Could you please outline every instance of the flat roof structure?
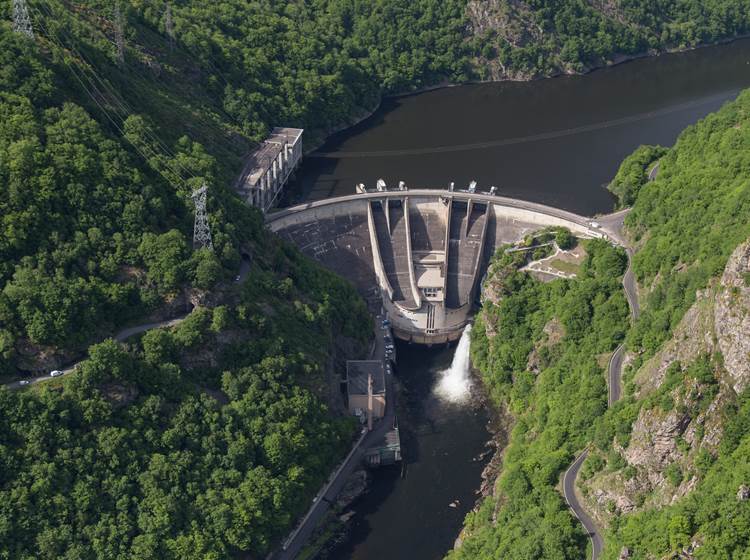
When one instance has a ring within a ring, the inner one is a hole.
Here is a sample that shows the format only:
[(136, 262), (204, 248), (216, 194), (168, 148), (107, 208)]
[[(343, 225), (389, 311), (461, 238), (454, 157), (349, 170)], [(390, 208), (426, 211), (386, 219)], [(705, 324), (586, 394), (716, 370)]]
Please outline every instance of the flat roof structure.
[(272, 206), (289, 176), (298, 164), (302, 157), (302, 147), (301, 140), (303, 129), (284, 127), (276, 127), (266, 139), (247, 156), (243, 170), (235, 185), (236, 190), (252, 205), (259, 207), (265, 212)]
[(347, 389), (349, 395), (368, 395), (368, 379), (370, 375), (372, 376), (373, 388), (373, 395), (377, 395), (386, 394), (383, 362), (378, 360), (349, 360), (347, 363)]
[(302, 135), (303, 129), (280, 127), (276, 127), (272, 131), (269, 137), (262, 142), (258, 147), (248, 158), (246, 166), (246, 173), (241, 188), (247, 189), (256, 187), (261, 178), (267, 173), (273, 162), (277, 158), (284, 148), (285, 143), (293, 146), (298, 142)]

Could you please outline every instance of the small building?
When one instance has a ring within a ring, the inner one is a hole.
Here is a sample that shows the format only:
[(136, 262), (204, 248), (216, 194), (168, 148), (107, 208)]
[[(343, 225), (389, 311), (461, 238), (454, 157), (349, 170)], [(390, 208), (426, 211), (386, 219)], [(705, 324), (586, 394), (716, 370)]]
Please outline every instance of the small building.
[(276, 127), (271, 133), (248, 157), (243, 171), (236, 184), (236, 190), (248, 204), (260, 208), (264, 213), (271, 209), (278, 199), (289, 177), (299, 164), (302, 158), (302, 139), (303, 129), (280, 127)]
[(375, 467), (391, 465), (402, 460), (400, 438), (398, 426), (395, 417), (392, 429), (388, 431), (377, 445), (366, 450), (364, 457), (365, 464), (370, 467)]
[(372, 409), (372, 421), (382, 418), (385, 414), (386, 404), (386, 390), (384, 368), (383, 362), (378, 360), (349, 360), (347, 364), (347, 383), (348, 405), (349, 412), (360, 417), (365, 422), (368, 418), (368, 410)]

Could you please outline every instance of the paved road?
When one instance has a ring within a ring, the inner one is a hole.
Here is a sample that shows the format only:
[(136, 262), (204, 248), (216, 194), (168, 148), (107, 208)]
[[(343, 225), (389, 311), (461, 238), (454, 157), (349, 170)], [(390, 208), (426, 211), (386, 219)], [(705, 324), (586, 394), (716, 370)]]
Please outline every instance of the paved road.
[[(576, 480), (581, 467), (588, 453), (586, 448), (575, 460), (563, 476), (563, 494), (574, 515), (580, 520), (592, 543), (592, 560), (598, 560), (603, 548), (603, 539), (593, 520), (583, 508), (578, 499), (575, 492)], [(606, 225), (609, 235), (625, 246), (628, 258), (628, 266), (623, 277), (623, 287), (630, 309), (633, 322), (638, 318), (640, 311), (637, 295), (637, 287), (632, 269), (633, 251), (625, 245), (625, 240), (622, 230), (623, 221), (628, 210), (615, 213)], [(620, 399), (622, 370), (624, 355), (624, 345), (620, 344), (615, 350), (608, 365), (608, 406), (612, 406)]]
[(657, 177), (659, 172), (660, 166), (660, 162), (657, 162), (652, 168), (648, 174), (648, 180), (650, 181), (654, 181)]
[[(156, 328), (170, 327), (178, 324), (184, 320), (189, 314), (189, 312), (179, 317), (159, 322), (153, 322), (127, 328), (122, 330), (115, 334), (112, 338), (120, 342), (137, 334)], [(22, 384), (21, 381), (17, 381), (5, 384), (4, 386), (10, 389), (19, 389), (25, 386), (41, 383), (62, 377), (60, 376), (54, 378), (47, 374), (36, 377), (26, 379), (27, 383)], [(87, 358), (83, 360), (69, 365), (61, 369), (63, 376), (74, 372), (78, 365)]]
[(591, 560), (597, 560), (603, 549), (603, 539), (592, 519), (585, 511), (577, 499), (575, 491), (575, 482), (581, 467), (588, 454), (588, 450), (584, 450), (576, 459), (564, 474), (563, 481), (563, 491), (566, 501), (576, 517), (581, 521), (592, 543), (592, 551)]
[[(290, 535), (284, 543), (284, 547), (273, 556), (274, 560), (293, 560), (307, 543), (313, 532), (325, 515), (352, 473), (360, 467), (367, 449), (375, 446), (382, 441), (385, 435), (393, 426), (396, 414), (395, 409), (395, 391), (393, 385), (392, 375), (386, 373), (386, 405), (385, 416), (374, 426), (372, 431), (362, 436), (355, 444), (351, 452), (318, 495), (307, 513), (298, 526)], [(379, 327), (384, 316), (377, 316), (376, 321), (376, 342), (372, 359), (385, 355), (383, 332)]]
[[(405, 196), (416, 197), (446, 197), (458, 200), (472, 200), (484, 203), (491, 203), (497, 206), (524, 210), (544, 216), (556, 218), (567, 221), (586, 232), (590, 237), (601, 237), (605, 233), (592, 225), (592, 218), (587, 217), (557, 208), (533, 202), (480, 192), (471, 193), (462, 189), (457, 189), (453, 191), (436, 189), (411, 189), (403, 191), (391, 189), (383, 192), (373, 191), (330, 198), (309, 202), (272, 212), (266, 215), (265, 220), (266, 224), (273, 232), (282, 227), (290, 220), (301, 219), (305, 212), (331, 205), (360, 200), (377, 200), (385, 198), (400, 198)], [(595, 218), (603, 225), (611, 222), (627, 212), (621, 211), (616, 213)]]
[[(157, 328), (163, 328), (175, 326), (183, 321), (190, 313), (186, 313), (178, 317), (172, 319), (156, 322), (152, 322), (126, 328), (115, 334), (112, 338), (117, 341), (121, 342), (137, 334)], [(4, 386), (10, 389), (19, 389), (23, 387), (48, 381), (54, 379), (48, 374), (36, 377), (24, 379), (29, 382), (22, 384), (21, 380), (5, 384)], [(247, 277), (251, 269), (251, 263), (249, 257), (243, 256), (238, 271), (238, 275), (235, 279), (236, 283), (243, 282)], [(63, 376), (72, 373), (77, 367), (82, 360), (61, 369)]]

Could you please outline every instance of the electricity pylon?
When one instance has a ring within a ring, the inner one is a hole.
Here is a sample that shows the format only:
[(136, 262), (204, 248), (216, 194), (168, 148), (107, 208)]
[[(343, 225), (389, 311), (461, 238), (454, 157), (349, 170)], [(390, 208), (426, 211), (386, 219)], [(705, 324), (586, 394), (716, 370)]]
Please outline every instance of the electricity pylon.
[(115, 3), (114, 19), (116, 51), (117, 61), (120, 66), (123, 66), (125, 61), (124, 50), (124, 20), (119, 1)]
[(213, 252), (213, 247), (211, 233), (208, 221), (208, 217), (206, 207), (206, 195), (208, 187), (204, 184), (203, 186), (193, 192), (191, 197), (194, 201), (195, 207), (194, 237), (193, 242), (194, 248), (207, 248)]
[(32, 27), (27, 5), (25, 0), (13, 0), (13, 23), (12, 28), (14, 32), (25, 35), (33, 40), (34, 37), (33, 29)]

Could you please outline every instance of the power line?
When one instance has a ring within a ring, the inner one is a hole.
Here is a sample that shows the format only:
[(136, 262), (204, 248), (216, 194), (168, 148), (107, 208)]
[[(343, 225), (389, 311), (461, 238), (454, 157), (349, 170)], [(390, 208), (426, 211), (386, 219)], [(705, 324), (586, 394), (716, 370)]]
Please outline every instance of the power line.
[(175, 38), (175, 33), (173, 20), (172, 15), (171, 4), (167, 2), (165, 13), (165, 28), (169, 41), (170, 51), (174, 50)]
[[(92, 100), (115, 128), (133, 147), (136, 151), (147, 163), (151, 164), (149, 157), (158, 157), (159, 155), (152, 147), (147, 144), (139, 146), (127, 137), (124, 131), (104, 106), (84, 83), (84, 78), (81, 77), (72, 65), (67, 62), (63, 56), (63, 61), (85, 92)], [(170, 177), (161, 169), (157, 167), (153, 168), (169, 183), (175, 186), (181, 185), (186, 186), (185, 180), (171, 168), (167, 166), (169, 172), (175, 176)], [(44, 25), (40, 20), (39, 24), (45, 35), (64, 51), (65, 49), (64, 45), (48, 31)]]
[(119, 0), (115, 2), (114, 15), (115, 40), (118, 64), (122, 67), (125, 63), (124, 44), (124, 18), (121, 9)]
[[(63, 44), (58, 36), (56, 40), (45, 27), (45, 34), (64, 50), (69, 50), (84, 63), (81, 70), (91, 89), (103, 99), (107, 99), (115, 105), (114, 110), (117, 118), (123, 122), (134, 112), (123, 99), (119, 97), (111, 85), (101, 78), (94, 68), (93, 64), (79, 51), (73, 46), (75, 41), (68, 36), (68, 48)], [(157, 135), (153, 133), (151, 127), (147, 125), (144, 131), (146, 138), (155, 144), (164, 154), (159, 154), (157, 150), (147, 144), (146, 145), (154, 156), (166, 155), (167, 160), (164, 164), (178, 179), (183, 185), (185, 182), (177, 168), (187, 175), (192, 176), (192, 172), (184, 167), (179, 161), (176, 156), (169, 148)], [(106, 96), (86, 73), (87, 68), (93, 77), (107, 93)], [(113, 120), (106, 109), (99, 103), (89, 91), (85, 88), (89, 94), (103, 111), (107, 113), (109, 120)], [(54, 19), (54, 14), (47, 7), (47, 14)], [(118, 130), (125, 134), (118, 125)], [(123, 113), (118, 115), (118, 109)], [(173, 162), (177, 167), (172, 167)]]

